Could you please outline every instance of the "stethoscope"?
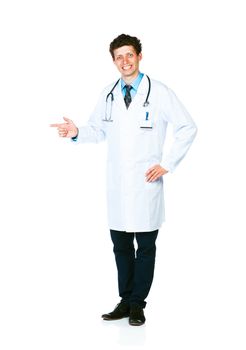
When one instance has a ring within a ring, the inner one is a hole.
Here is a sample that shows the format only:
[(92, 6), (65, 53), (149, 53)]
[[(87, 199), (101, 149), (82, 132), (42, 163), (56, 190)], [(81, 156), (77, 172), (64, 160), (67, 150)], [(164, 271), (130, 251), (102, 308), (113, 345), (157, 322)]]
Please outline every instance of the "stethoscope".
[[(106, 122), (111, 122), (113, 121), (112, 116), (112, 107), (114, 99), (114, 95), (113, 92), (120, 80), (119, 78), (116, 83), (114, 85), (110, 92), (107, 94), (106, 99), (106, 105), (105, 116), (102, 120)], [(146, 74), (146, 76), (148, 80), (148, 90), (145, 101), (143, 104), (143, 107), (148, 107), (149, 103), (149, 97), (151, 89), (151, 83), (150, 79)], [(109, 96), (111, 101), (110, 106), (109, 117), (107, 117), (108, 115), (107, 111), (108, 107), (108, 102)]]

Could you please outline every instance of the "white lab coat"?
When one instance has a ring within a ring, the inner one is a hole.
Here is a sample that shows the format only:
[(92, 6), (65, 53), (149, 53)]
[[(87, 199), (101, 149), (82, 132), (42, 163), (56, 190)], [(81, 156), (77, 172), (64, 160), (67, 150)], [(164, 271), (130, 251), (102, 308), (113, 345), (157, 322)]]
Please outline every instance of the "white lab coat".
[[(149, 98), (149, 107), (142, 107), (148, 91), (148, 81), (145, 75), (141, 81), (137, 92), (128, 109), (126, 109), (119, 82), (114, 91), (114, 100), (112, 106), (112, 116), (113, 122), (104, 122), (106, 106), (105, 100), (107, 95), (113, 86), (113, 84), (104, 89), (100, 97), (97, 105), (86, 126), (79, 128), (79, 134), (76, 143), (93, 142), (100, 142), (107, 138), (108, 146), (107, 173), (107, 197), (108, 219), (109, 229), (131, 232), (144, 232), (159, 229), (164, 219), (163, 177), (151, 183), (145, 181), (145, 173), (153, 165), (160, 164), (166, 169), (172, 172), (186, 154), (196, 134), (197, 128), (191, 117), (176, 96), (173, 91), (163, 84), (151, 79), (151, 90)], [(173, 124), (174, 142), (169, 152), (162, 161), (163, 147), (168, 123)], [(140, 129), (146, 116), (147, 110), (152, 124), (152, 129)]]

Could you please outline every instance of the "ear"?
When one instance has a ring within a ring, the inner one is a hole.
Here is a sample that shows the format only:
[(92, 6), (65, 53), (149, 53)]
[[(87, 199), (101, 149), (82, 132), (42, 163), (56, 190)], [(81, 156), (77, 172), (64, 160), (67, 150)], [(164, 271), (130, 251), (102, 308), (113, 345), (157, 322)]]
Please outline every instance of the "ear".
[(139, 53), (138, 57), (140, 62), (142, 59), (142, 53)]

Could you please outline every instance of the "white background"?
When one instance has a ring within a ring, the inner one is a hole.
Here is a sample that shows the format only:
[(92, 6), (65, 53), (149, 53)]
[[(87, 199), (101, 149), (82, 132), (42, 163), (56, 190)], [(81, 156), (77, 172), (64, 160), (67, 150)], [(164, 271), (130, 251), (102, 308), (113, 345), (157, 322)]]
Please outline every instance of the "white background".
[[(1, 325), (0, 350), (111, 349), (200, 349), (245, 349), (246, 306), (245, 301), (245, 231), (245, 121), (246, 116), (245, 97), (245, 12), (242, 1), (212, 0), (129, 1), (91, 0), (87, 2), (70, 0), (15, 1), (7, 0), (0, 4), (0, 99), (1, 135), (0, 139), (1, 165), (0, 198), (1, 206), (0, 279), (0, 317)], [(60, 122), (63, 116), (70, 117), (78, 125), (85, 125), (103, 87), (117, 79), (118, 75), (108, 51), (110, 40), (122, 33), (136, 35), (141, 39), (143, 46), (142, 71), (172, 88), (194, 118), (199, 130), (197, 137), (190, 151), (175, 173), (165, 177), (166, 221), (159, 232), (155, 279), (147, 301), (145, 327), (129, 327), (126, 319), (111, 323), (101, 321), (100, 314), (111, 311), (118, 301), (115, 264), (106, 220), (105, 175), (106, 143), (74, 146), (66, 140), (58, 138), (56, 130), (49, 128), (49, 123)]]

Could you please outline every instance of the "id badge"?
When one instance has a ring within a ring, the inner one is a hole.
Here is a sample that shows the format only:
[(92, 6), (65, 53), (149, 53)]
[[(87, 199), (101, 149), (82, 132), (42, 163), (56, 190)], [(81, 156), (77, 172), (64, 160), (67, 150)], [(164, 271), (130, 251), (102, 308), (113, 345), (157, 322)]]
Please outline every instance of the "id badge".
[(149, 112), (146, 112), (145, 120), (142, 120), (140, 124), (140, 128), (151, 129), (153, 128), (152, 120), (150, 119), (149, 118)]

